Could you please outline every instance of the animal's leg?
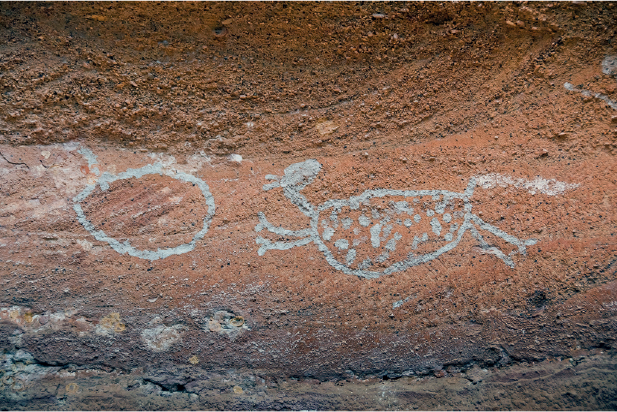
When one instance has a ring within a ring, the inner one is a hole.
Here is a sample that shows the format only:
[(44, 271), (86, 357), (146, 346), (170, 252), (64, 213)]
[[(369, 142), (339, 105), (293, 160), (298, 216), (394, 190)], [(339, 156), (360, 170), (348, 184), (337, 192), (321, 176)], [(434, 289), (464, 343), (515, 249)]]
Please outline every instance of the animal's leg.
[(473, 237), (477, 239), (480, 243), (480, 247), (486, 252), (494, 255), (503, 260), (508, 266), (513, 267), (515, 266), (513, 260), (507, 255), (497, 248), (489, 246), (489, 245), (475, 228), (474, 226), (470, 226), (468, 230), (472, 233)]
[(259, 232), (264, 229), (266, 229), (271, 232), (278, 235), (284, 236), (307, 237), (313, 235), (313, 229), (309, 228), (296, 231), (286, 229), (281, 227), (275, 226), (270, 223), (262, 212), (258, 212), (259, 223), (255, 228), (255, 232)]
[(297, 246), (305, 245), (313, 241), (313, 236), (314, 232), (311, 228), (295, 231), (272, 225), (267, 219), (263, 213), (259, 212), (258, 215), (260, 223), (256, 226), (255, 230), (258, 232), (265, 228), (270, 232), (280, 236), (286, 236), (301, 237), (302, 239), (290, 242), (282, 242), (284, 241), (273, 242), (262, 237), (257, 238), (256, 242), (261, 245), (258, 251), (258, 255), (262, 256), (268, 250), (274, 249), (279, 250), (287, 250)]
[(482, 229), (486, 230), (496, 236), (497, 236), (510, 243), (517, 246), (520, 254), (525, 255), (526, 253), (526, 247), (537, 243), (538, 239), (532, 239), (522, 240), (508, 234), (494, 226), (489, 224), (485, 222), (476, 215), (471, 214), (471, 221), (475, 223)]
[(280, 241), (276, 242), (271, 242), (270, 240), (260, 237), (256, 239), (257, 244), (261, 245), (258, 251), (258, 256), (263, 256), (266, 251), (274, 249), (277, 250), (287, 250), (297, 246), (302, 246), (312, 242), (314, 240), (310, 237), (290, 242), (284, 242)]

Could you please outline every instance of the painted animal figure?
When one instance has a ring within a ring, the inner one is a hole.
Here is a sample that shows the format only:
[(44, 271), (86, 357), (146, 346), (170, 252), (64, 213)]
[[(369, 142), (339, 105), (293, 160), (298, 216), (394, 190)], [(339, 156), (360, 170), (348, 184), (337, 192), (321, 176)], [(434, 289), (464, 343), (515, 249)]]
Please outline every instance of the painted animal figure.
[[(310, 227), (299, 230), (291, 230), (272, 225), (262, 212), (258, 213), (259, 223), (255, 229), (258, 233), (264, 229), (274, 234), (288, 239), (284, 241), (271, 241), (262, 237), (256, 238), (260, 247), (257, 254), (263, 255), (269, 250), (286, 250), (299, 246), (315, 243), (331, 266), (347, 274), (373, 278), (401, 271), (428, 262), (453, 249), (457, 246), (466, 232), (470, 233), (479, 243), (484, 252), (495, 255), (510, 267), (515, 266), (512, 257), (515, 253), (526, 254), (526, 246), (536, 244), (536, 239), (521, 240), (487, 223), (471, 212), (472, 206), (470, 201), (476, 185), (475, 179), (471, 178), (465, 191), (461, 193), (444, 190), (398, 190), (382, 189), (368, 190), (361, 194), (347, 199), (334, 199), (317, 206), (312, 205), (300, 191), (313, 181), (322, 167), (316, 160), (310, 159), (287, 167), (282, 177), (267, 175), (266, 179), (275, 181), (262, 187), (266, 191), (280, 187), (288, 200), (310, 219)], [(481, 228), (517, 248), (507, 255), (498, 248), (487, 243), (480, 233)]]

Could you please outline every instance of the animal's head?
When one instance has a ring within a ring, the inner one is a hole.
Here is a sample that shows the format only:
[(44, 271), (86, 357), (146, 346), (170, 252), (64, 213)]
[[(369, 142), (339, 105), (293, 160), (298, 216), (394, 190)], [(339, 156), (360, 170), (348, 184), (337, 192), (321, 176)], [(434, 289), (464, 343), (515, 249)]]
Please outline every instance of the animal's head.
[(269, 190), (277, 187), (288, 188), (292, 188), (297, 191), (299, 191), (313, 181), (321, 169), (320, 163), (313, 159), (309, 159), (303, 162), (296, 163), (286, 168), (282, 177), (267, 174), (266, 179), (276, 181), (263, 186), (263, 190)]

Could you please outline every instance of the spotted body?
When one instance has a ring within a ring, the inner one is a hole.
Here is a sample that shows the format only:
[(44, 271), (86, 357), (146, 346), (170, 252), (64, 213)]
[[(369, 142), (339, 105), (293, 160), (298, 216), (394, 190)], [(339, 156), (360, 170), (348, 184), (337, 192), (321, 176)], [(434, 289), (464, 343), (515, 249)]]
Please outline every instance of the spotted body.
[(322, 242), (334, 259), (351, 270), (385, 270), (392, 265), (429, 254), (455, 240), (464, 223), (464, 199), (455, 193), (442, 191), (438, 194), (426, 195), (416, 192), (416, 197), (402, 191), (398, 193), (391, 191), (387, 196), (381, 196), (373, 191), (367, 191), (361, 196), (330, 205), (328, 201), (317, 208), (318, 213), (311, 221), (311, 227), (317, 231)]
[(261, 212), (256, 231), (267, 229), (271, 232), (283, 236), (292, 236), (300, 239), (289, 242), (272, 242), (261, 237), (257, 238), (260, 256), (270, 249), (284, 250), (314, 242), (331, 266), (346, 273), (371, 278), (400, 271), (432, 260), (457, 246), (465, 232), (469, 231), (479, 242), (482, 249), (498, 257), (510, 266), (515, 266), (510, 256), (487, 244), (477, 229), (483, 229), (518, 247), (518, 252), (524, 255), (526, 246), (536, 243), (534, 239), (522, 241), (483, 221), (472, 213), (470, 200), (475, 187), (475, 179), (471, 179), (466, 190), (462, 193), (440, 190), (396, 190), (382, 189), (370, 190), (348, 199), (333, 199), (315, 207), (299, 192), (314, 179), (321, 167), (314, 159), (288, 166), (283, 177), (266, 176), (276, 182), (264, 186), (264, 191), (281, 186), (286, 197), (310, 219), (310, 227), (299, 232), (272, 226)]

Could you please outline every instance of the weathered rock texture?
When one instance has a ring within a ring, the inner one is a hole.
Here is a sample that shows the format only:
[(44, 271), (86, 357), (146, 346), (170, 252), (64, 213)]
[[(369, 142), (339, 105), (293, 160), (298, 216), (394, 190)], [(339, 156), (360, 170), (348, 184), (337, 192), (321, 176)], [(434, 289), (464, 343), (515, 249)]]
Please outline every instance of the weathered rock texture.
[[(369, 3), (120, 3), (1, 3), (0, 8), (0, 342), (3, 351), (0, 406), (11, 409), (228, 408), (362, 409), (427, 408), (616, 408), (614, 351), (617, 333), (617, 139), (617, 50), (615, 45), (617, 6), (610, 3)], [(451, 191), (461, 198), (443, 203)]]

